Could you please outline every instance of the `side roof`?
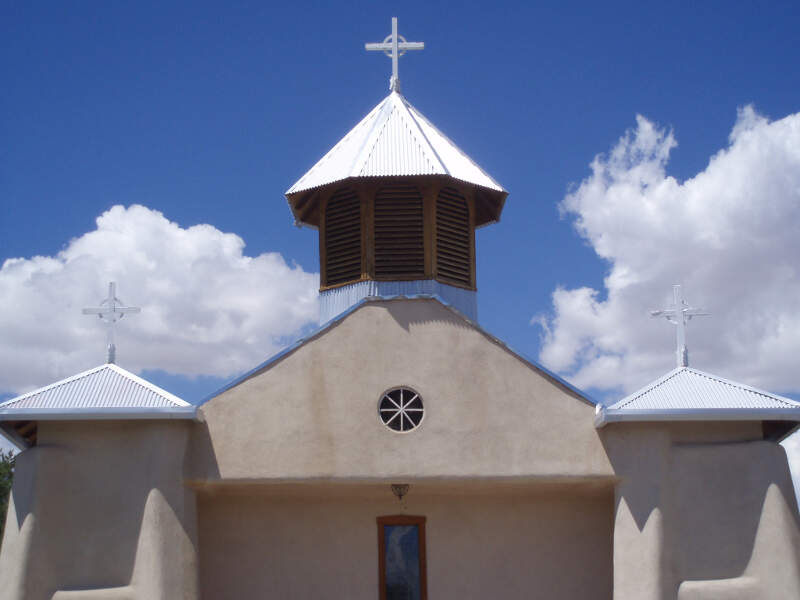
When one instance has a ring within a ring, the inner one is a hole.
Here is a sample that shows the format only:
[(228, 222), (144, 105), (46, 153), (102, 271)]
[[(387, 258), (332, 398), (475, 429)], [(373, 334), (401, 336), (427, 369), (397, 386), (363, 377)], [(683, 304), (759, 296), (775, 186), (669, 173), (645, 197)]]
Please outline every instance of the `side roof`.
[(468, 318), (441, 297), (434, 294), (420, 294), (416, 295), (378, 296), (371, 296), (361, 300), (342, 313), (325, 323), (309, 334), (255, 367), (249, 371), (235, 378), (197, 404), (198, 408), (202, 405), (264, 370), (283, 359), (314, 339), (324, 334), (337, 324), (370, 302), (400, 300), (434, 300), (478, 331), (490, 340), (523, 362), (565, 388), (582, 400), (592, 405), (597, 405), (597, 402), (584, 392), (537, 362), (511, 348), (499, 338), (488, 332), (476, 323)]
[(735, 382), (690, 367), (679, 367), (652, 383), (607, 407), (598, 407), (594, 425), (601, 427), (610, 422), (632, 421), (741, 420), (800, 421), (800, 402)]
[(3, 402), (0, 406), (0, 421), (74, 419), (167, 418), (194, 418), (195, 406), (116, 365), (111, 363), (102, 365), (49, 385)]

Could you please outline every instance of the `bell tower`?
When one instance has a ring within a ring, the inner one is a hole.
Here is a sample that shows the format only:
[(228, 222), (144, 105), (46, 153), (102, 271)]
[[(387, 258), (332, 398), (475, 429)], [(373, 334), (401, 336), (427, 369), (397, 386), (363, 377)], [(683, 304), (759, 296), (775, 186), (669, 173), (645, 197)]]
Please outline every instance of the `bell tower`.
[(393, 32), (382, 43), (365, 45), (368, 50), (382, 50), (392, 57), (393, 67), (389, 95), (285, 193), (297, 223), (308, 225), (319, 230), (321, 322), (329, 320), (367, 296), (404, 296), (437, 295), (473, 320), (477, 320), (475, 257), (475, 229), (499, 220), (507, 192), (469, 158), (401, 95), (396, 59), (409, 49), (422, 49), (422, 42), (408, 42), (396, 33), (396, 19), (393, 19)]

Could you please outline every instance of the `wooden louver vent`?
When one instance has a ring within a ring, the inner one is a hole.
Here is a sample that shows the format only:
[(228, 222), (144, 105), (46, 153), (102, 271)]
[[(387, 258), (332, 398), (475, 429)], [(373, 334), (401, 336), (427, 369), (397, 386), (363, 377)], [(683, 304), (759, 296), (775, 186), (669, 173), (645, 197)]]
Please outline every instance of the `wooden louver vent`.
[(374, 241), (375, 277), (381, 279), (423, 279), (425, 274), (423, 209), (423, 198), (415, 186), (397, 185), (381, 187), (376, 194), (374, 208)]
[(465, 199), (456, 189), (445, 187), (439, 193), (436, 205), (436, 248), (438, 277), (450, 283), (465, 287), (472, 287), (471, 236), (469, 210)]
[(327, 204), (325, 212), (325, 280), (322, 284), (329, 286), (360, 279), (362, 271), (361, 212), (361, 202), (355, 191), (349, 188), (344, 188), (336, 191)]

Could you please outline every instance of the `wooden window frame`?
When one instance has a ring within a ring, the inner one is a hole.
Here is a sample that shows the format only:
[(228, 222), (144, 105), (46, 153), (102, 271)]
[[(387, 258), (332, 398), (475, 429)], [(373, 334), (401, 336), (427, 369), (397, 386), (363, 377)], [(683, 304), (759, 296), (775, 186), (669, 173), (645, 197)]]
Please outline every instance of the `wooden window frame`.
[(385, 543), (384, 525), (417, 525), (418, 530), (420, 587), (420, 600), (427, 600), (426, 542), (425, 529), (426, 517), (422, 516), (398, 515), (391, 515), (377, 517), (379, 560), (379, 600), (386, 600)]

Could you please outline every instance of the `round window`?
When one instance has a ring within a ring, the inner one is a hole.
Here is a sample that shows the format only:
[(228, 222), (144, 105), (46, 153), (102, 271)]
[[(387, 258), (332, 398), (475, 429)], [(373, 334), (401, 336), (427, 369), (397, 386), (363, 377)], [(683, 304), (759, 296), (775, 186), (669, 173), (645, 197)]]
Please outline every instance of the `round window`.
[(379, 402), (379, 415), (383, 423), (392, 430), (403, 433), (408, 432), (418, 427), (424, 417), (424, 409), (421, 397), (415, 391), (405, 387), (399, 387), (390, 390), (383, 394)]

